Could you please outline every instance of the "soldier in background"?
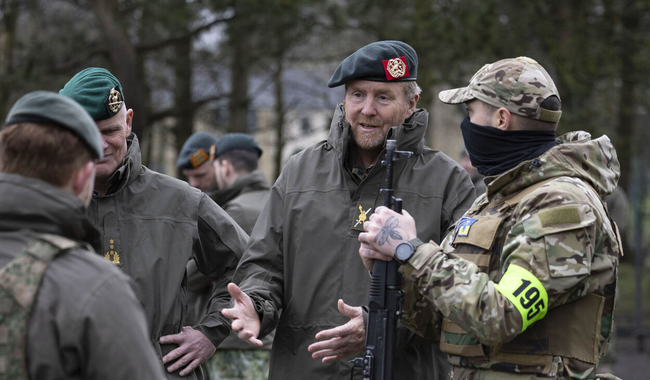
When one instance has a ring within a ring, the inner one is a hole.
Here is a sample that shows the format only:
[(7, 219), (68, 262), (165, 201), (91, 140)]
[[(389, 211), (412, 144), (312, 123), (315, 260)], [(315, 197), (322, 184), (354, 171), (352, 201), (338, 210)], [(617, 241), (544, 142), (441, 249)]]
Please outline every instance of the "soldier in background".
[(358, 253), (369, 269), (374, 259), (391, 260), (394, 256), (401, 264), (406, 294), (403, 323), (421, 335), (439, 339), (441, 349), (448, 354), (453, 368), (453, 379), (578, 379), (595, 378), (600, 356), (606, 352), (612, 331), (618, 260), (622, 252), (616, 227), (601, 199), (614, 190), (621, 174), (615, 150), (607, 135), (594, 140), (585, 132), (571, 132), (556, 138), (555, 134), (561, 114), (560, 98), (552, 79), (543, 67), (528, 57), (518, 57), (486, 65), (475, 74), (467, 87), (440, 92), (439, 99), (448, 104), (465, 104), (468, 114), (461, 126), (466, 148), (479, 172), (487, 176), (487, 196), (480, 196), (439, 246), (433, 242), (424, 245), (417, 237), (422, 235), (408, 211), (399, 214), (383, 207), (364, 225), (366, 232), (358, 236), (362, 246)]
[[(241, 133), (230, 133), (221, 137), (217, 145), (217, 154), (213, 162), (215, 176), (219, 190), (212, 193), (215, 200), (246, 232), (250, 234), (270, 194), (270, 186), (265, 176), (258, 168), (258, 162), (262, 154), (262, 150), (258, 143), (252, 136)], [(260, 380), (268, 378), (271, 347), (274, 333), (271, 333), (264, 338), (262, 347), (252, 346), (238, 339), (236, 332), (232, 332), (230, 336), (218, 347), (216, 353), (209, 361), (205, 363), (211, 380), (225, 379), (230, 380)]]
[(52, 92), (36, 91), (21, 97), (10, 110), (0, 136), (0, 305), (2, 340), (0, 344), (0, 379), (98, 379), (164, 379), (164, 373), (149, 341), (144, 312), (130, 285), (129, 278), (95, 252), (91, 246), (100, 247), (98, 232), (86, 221), (85, 212), (93, 190), (95, 170), (94, 160), (103, 158), (102, 141), (94, 121), (78, 103)]
[(207, 193), (218, 188), (213, 167), (213, 161), (215, 156), (218, 139), (211, 134), (206, 132), (196, 132), (187, 139), (180, 150), (177, 161), (177, 167), (188, 180), (189, 185)]
[[(213, 165), (218, 139), (210, 133), (204, 132), (196, 132), (185, 141), (178, 155), (177, 167), (188, 180), (189, 185), (207, 193), (214, 201), (214, 193), (218, 189)], [(213, 290), (212, 281), (198, 270), (196, 263), (192, 257), (187, 264), (187, 301), (188, 305), (187, 324), (192, 325), (197, 324), (205, 314)]]

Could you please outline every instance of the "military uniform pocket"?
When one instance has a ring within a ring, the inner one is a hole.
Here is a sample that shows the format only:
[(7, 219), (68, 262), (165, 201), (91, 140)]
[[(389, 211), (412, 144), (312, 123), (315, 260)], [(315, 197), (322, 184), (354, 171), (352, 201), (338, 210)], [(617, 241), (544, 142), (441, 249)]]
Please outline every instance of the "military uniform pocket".
[(544, 244), (550, 276), (554, 278), (575, 276), (589, 274), (591, 258), (593, 250), (587, 228), (595, 223), (596, 217), (592, 209), (587, 205), (566, 205), (545, 209), (533, 215), (522, 223), (527, 236)]

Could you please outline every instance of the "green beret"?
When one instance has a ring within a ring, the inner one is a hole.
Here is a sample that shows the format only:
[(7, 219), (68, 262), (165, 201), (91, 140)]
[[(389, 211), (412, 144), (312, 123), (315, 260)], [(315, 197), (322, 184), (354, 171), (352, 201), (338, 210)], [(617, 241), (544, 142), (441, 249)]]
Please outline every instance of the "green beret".
[(217, 156), (221, 155), (229, 151), (236, 150), (244, 150), (252, 152), (257, 154), (258, 159), (262, 154), (262, 149), (254, 138), (250, 135), (242, 133), (230, 133), (221, 137), (217, 145)]
[(100, 159), (103, 158), (103, 145), (100, 133), (95, 123), (86, 110), (73, 100), (54, 92), (44, 91), (36, 91), (27, 94), (18, 99), (9, 112), (5, 122), (5, 126), (21, 123), (52, 124), (61, 127), (70, 131), (80, 138), (87, 146), (93, 156)]
[(418, 60), (417, 55), (414, 49), (406, 43), (399, 41), (381, 41), (372, 43), (361, 48), (349, 56), (341, 62), (328, 82), (330, 88), (339, 86), (356, 79), (384, 82), (393, 81), (415, 81), (417, 78), (417, 70)]
[(75, 100), (84, 107), (95, 121), (108, 119), (116, 115), (124, 105), (124, 100), (123, 91), (120, 82), (107, 69), (92, 67), (83, 70), (76, 74), (59, 92), (59, 93)]
[(209, 159), (213, 159), (215, 154), (218, 139), (211, 134), (206, 132), (198, 132), (193, 134), (186, 140), (181, 149), (177, 161), (177, 169), (190, 169), (195, 168), (201, 165)]

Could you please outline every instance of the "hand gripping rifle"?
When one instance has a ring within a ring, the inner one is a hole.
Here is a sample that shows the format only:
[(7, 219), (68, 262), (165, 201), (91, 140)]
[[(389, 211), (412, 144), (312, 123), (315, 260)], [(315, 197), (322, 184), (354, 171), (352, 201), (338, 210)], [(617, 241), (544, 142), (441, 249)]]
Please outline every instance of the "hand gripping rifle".
[[(364, 356), (352, 360), (353, 367), (363, 367), (363, 380), (393, 380), (393, 361), (397, 321), (401, 317), (403, 294), (401, 290), (401, 276), (398, 272), (398, 264), (394, 259), (388, 262), (379, 260), (374, 261), (369, 294), (368, 313), (368, 324), (366, 328), (366, 342)], [(386, 140), (386, 159), (381, 162), (382, 166), (386, 166), (386, 183), (385, 188), (379, 191), (384, 194), (384, 206), (392, 209), (400, 214), (402, 210), (402, 199), (393, 197), (393, 165), (395, 161), (411, 157), (414, 152), (396, 151), (397, 145), (396, 140)]]

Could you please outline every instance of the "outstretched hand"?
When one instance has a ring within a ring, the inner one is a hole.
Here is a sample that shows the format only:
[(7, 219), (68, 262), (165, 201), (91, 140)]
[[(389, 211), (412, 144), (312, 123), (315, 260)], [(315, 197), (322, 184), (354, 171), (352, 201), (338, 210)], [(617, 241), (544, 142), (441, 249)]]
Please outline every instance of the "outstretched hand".
[(308, 351), (312, 353), (312, 359), (322, 359), (322, 363), (328, 363), (362, 352), (365, 346), (365, 329), (362, 308), (349, 306), (340, 299), (338, 301), (338, 310), (345, 316), (350, 317), (350, 321), (342, 325), (332, 329), (324, 330), (316, 334), (315, 337), (319, 342), (313, 343), (308, 347)]
[(222, 309), (222, 314), (233, 321), (231, 325), (233, 331), (238, 331), (238, 337), (242, 340), (248, 342), (251, 346), (261, 347), (264, 343), (257, 338), (259, 334), (261, 326), (259, 316), (249, 296), (245, 293), (234, 283), (228, 283), (228, 290), (235, 303), (232, 308)]
[(364, 228), (366, 232), (359, 234), (358, 240), (361, 244), (359, 250), (359, 254), (366, 268), (371, 272), (373, 265), (373, 261), (377, 259), (385, 261), (393, 260), (395, 248), (399, 243), (408, 241), (417, 237), (415, 222), (411, 215), (404, 209), (401, 215), (384, 206), (379, 206), (376, 210), (364, 224)]

